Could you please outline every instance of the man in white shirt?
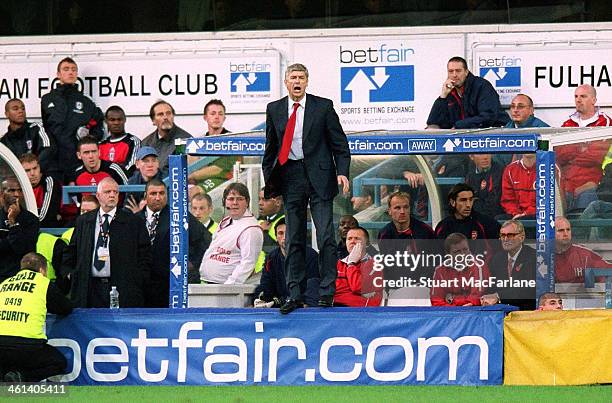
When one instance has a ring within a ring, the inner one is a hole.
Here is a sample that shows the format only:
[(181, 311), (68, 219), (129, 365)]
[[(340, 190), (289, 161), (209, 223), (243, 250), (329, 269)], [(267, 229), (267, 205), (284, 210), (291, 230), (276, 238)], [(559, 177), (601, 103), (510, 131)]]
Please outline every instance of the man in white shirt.
[(250, 198), (248, 190), (244, 184), (236, 182), (229, 185), (223, 193), (223, 203), (227, 211), (227, 215), (220, 222), (217, 230), (214, 234), (210, 246), (204, 255), (200, 269), (200, 275), (205, 282), (220, 284), (231, 284), (258, 283), (259, 279), (251, 277), (258, 257), (262, 249), (263, 241), (263, 234), (257, 220), (248, 209)]

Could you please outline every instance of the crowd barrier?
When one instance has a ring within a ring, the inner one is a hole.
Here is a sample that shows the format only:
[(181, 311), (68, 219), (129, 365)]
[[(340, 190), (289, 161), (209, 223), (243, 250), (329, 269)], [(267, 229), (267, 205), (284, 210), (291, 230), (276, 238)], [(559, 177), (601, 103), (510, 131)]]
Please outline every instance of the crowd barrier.
[(351, 308), (303, 309), (286, 316), (273, 309), (102, 309), (78, 310), (66, 317), (49, 316), (47, 330), (50, 344), (59, 348), (68, 360), (68, 374), (54, 379), (79, 385), (141, 385), (148, 384), (171, 385), (382, 385), (390, 384), (437, 385), (498, 385), (502, 384), (503, 318), (513, 307), (500, 305), (493, 307), (446, 308)]

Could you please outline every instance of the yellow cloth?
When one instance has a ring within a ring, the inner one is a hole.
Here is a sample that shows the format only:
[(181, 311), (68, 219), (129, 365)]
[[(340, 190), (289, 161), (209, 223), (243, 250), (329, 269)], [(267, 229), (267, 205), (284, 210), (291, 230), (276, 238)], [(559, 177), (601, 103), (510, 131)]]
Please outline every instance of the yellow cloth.
[(579, 311), (549, 311), (513, 312), (504, 319), (504, 385), (576, 385), (612, 382), (612, 310), (581, 310)]

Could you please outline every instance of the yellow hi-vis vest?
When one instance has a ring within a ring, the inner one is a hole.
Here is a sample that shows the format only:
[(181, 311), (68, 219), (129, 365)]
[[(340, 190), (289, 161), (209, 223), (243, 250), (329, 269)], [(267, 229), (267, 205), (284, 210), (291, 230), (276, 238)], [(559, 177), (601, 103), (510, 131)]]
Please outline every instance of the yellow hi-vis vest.
[(76, 227), (72, 227), (67, 230), (61, 235), (61, 239), (65, 241), (67, 245), (68, 244), (69, 244), (73, 233), (75, 228)]
[(34, 339), (46, 339), (45, 328), (45, 322), (47, 310), (46, 297), (50, 280), (41, 274), (24, 268), (14, 276), (7, 279), (0, 284), (0, 336), (15, 336)]
[(611, 145), (605, 157), (604, 158), (602, 165), (602, 169), (605, 169), (606, 165), (607, 165), (612, 162), (612, 145)]
[[(276, 242), (276, 232), (275, 230), (277, 223), (286, 216), (283, 214), (279, 214), (279, 216), (272, 221), (270, 226), (267, 232), (270, 237)], [(266, 253), (263, 251), (261, 251), (256, 262), (254, 272), (257, 273), (261, 272), (264, 266), (265, 262)], [(263, 219), (258, 222), (263, 223)]]
[(41, 232), (39, 234), (36, 246), (36, 252), (42, 255), (46, 258), (47, 262), (47, 276), (50, 280), (54, 280), (56, 277), (54, 269), (52, 264), (53, 254), (55, 243), (59, 238), (53, 235), (47, 233)]

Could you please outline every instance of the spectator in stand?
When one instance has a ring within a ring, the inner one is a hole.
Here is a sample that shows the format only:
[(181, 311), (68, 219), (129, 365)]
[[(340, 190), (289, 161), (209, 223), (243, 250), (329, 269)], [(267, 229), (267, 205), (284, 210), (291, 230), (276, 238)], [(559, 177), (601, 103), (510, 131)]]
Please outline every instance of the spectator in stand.
[[(604, 173), (596, 191), (598, 199), (590, 203), (580, 216), (580, 219), (608, 219), (612, 218), (612, 163), (612, 145), (607, 154), (611, 157), (604, 160)], [(598, 240), (610, 238), (612, 229), (608, 226), (596, 226), (591, 228), (591, 236)]]
[(263, 234), (256, 219), (248, 209), (250, 197), (247, 187), (243, 183), (235, 182), (227, 186), (223, 194), (223, 203), (229, 214), (220, 221), (217, 231), (213, 235), (211, 245), (206, 251), (200, 267), (200, 276), (206, 283), (231, 284), (257, 283), (260, 279), (253, 275), (256, 261), (262, 249), (263, 241)]
[(510, 119), (501, 106), (498, 94), (490, 82), (483, 78), (475, 76), (469, 71), (465, 59), (458, 57), (452, 57), (447, 64), (447, 78), (443, 83), (440, 96), (434, 103), (427, 121), (428, 128), (443, 129), (461, 129), (495, 127), (505, 126)]
[(191, 200), (190, 205), (190, 211), (201, 224), (208, 230), (211, 235), (216, 231), (218, 225), (211, 216), (213, 209), (212, 198), (208, 194), (204, 193), (200, 193), (195, 195)]
[[(286, 225), (283, 217), (281, 218), (274, 228), (278, 247), (274, 249), (266, 255), (264, 267), (262, 273), (261, 280), (254, 293), (257, 297), (254, 302), (254, 308), (280, 308), (289, 296), (289, 291), (287, 287), (284, 262), (287, 253), (285, 240), (286, 232)], [(306, 248), (306, 263), (307, 273), (300, 286), (303, 290), (305, 296), (304, 303), (308, 306), (317, 306), (318, 302), (319, 275), (318, 268), (318, 255), (316, 251), (310, 247)]]
[(533, 100), (528, 95), (522, 94), (517, 94), (512, 100), (510, 106), (510, 114), (511, 120), (506, 124), (505, 128), (519, 128), (542, 127), (549, 127), (549, 125), (540, 119), (534, 116), (534, 107)]
[(554, 293), (545, 293), (540, 296), (538, 304), (538, 311), (562, 310), (563, 310), (563, 305), (562, 298), (558, 294)]
[[(20, 271), (11, 280), (4, 282), (0, 288), (0, 310), (3, 314), (0, 318), (0, 380), (7, 382), (39, 382), (52, 376), (64, 373), (67, 365), (66, 358), (54, 347), (47, 343), (47, 338), (45, 330), (46, 312), (59, 315), (67, 315), (73, 310), (69, 300), (61, 294), (47, 278), (47, 270), (45, 258), (37, 253), (27, 253), (20, 262)], [(16, 321), (14, 313), (23, 319)], [(4, 315), (10, 312), (14, 315)]]
[(88, 308), (108, 308), (110, 304), (109, 294), (112, 286), (116, 286), (120, 296), (120, 307), (145, 307), (145, 281), (149, 276), (149, 269), (151, 265), (151, 248), (149, 235), (145, 224), (140, 217), (117, 207), (119, 200), (118, 183), (110, 177), (106, 177), (99, 182), (96, 195), (101, 208), (89, 212), (78, 217), (75, 230), (63, 254), (61, 274), (70, 274), (71, 284), (70, 296), (75, 307)]
[(138, 151), (140, 147), (140, 139), (132, 134), (126, 133), (125, 129), (126, 117), (124, 110), (120, 106), (113, 105), (108, 108), (105, 113), (105, 119), (110, 137), (99, 143), (100, 157), (103, 160), (116, 163), (121, 166), (129, 173), (133, 171)]
[(35, 196), (38, 210), (38, 216), (41, 227), (46, 228), (50, 227), (52, 228), (61, 226), (62, 218), (60, 211), (62, 195), (61, 187), (57, 180), (50, 176), (44, 175), (41, 171), (38, 157), (34, 154), (28, 153), (22, 155), (19, 160), (27, 175)]
[(523, 154), (520, 160), (515, 161), (510, 164), (504, 169), (502, 181), (502, 193), (500, 202), (505, 214), (498, 218), (513, 219), (535, 219), (536, 208), (535, 191), (536, 168), (535, 170), (536, 158), (536, 154)]
[(599, 109), (596, 105), (597, 99), (596, 89), (592, 86), (588, 84), (584, 84), (577, 87), (575, 91), (575, 99), (576, 111), (561, 125), (564, 127), (584, 127), (607, 126), (612, 126), (612, 118)]
[(488, 267), (484, 261), (471, 253), (467, 238), (461, 233), (452, 233), (444, 240), (444, 248), (446, 253), (444, 261), (452, 262), (451, 266), (444, 264), (436, 268), (433, 277), (433, 285), (430, 292), (432, 306), (478, 306), (486, 290), (482, 281), (490, 278)]
[(369, 240), (368, 231), (361, 227), (357, 227), (349, 230), (346, 238), (349, 254), (345, 258), (338, 260), (337, 267), (338, 274), (336, 281), (336, 290), (334, 296), (334, 305), (339, 306), (364, 307), (380, 306), (382, 298), (382, 280), (381, 271), (374, 270), (374, 259), (366, 251)]
[(346, 244), (346, 237), (350, 229), (355, 228), (359, 226), (358, 220), (354, 216), (350, 215), (344, 215), (339, 218), (338, 230), (339, 240), (337, 246), (337, 253), (338, 259), (344, 259), (348, 254), (348, 250)]
[[(219, 157), (213, 163), (189, 174), (189, 178), (196, 181), (201, 182), (204, 189), (208, 192), (225, 182), (233, 178), (233, 169), (235, 162), (242, 159), (234, 157)], [(207, 130), (204, 136), (213, 136), (230, 133), (224, 126), (226, 118), (226, 112), (225, 107), (221, 100), (213, 99), (205, 104), (203, 115), (204, 120), (207, 124)], [(192, 157), (189, 162), (191, 163), (198, 158)]]
[[(475, 76), (469, 71), (465, 59), (461, 57), (452, 57), (447, 64), (447, 78), (443, 83), (440, 95), (434, 102), (427, 120), (427, 129), (464, 129), (494, 127), (504, 126), (509, 120), (507, 113), (502, 109), (498, 94), (490, 82), (483, 78)], [(439, 176), (466, 177), (467, 158), (463, 155), (443, 155), (435, 165), (435, 169)]]
[(500, 201), (502, 194), (502, 176), (504, 169), (499, 163), (493, 160), (491, 154), (470, 154), (469, 157), (474, 164), (471, 164), (465, 179), (465, 183), (472, 187), (475, 191), (474, 193), (475, 199), (473, 207), (476, 210), (488, 216), (493, 217), (503, 213), (503, 211), (500, 206)]
[[(82, 197), (81, 204), (80, 202), (79, 216), (91, 211), (95, 210), (99, 208), (99, 202), (94, 194), (90, 194)], [(74, 231), (74, 227), (75, 223), (73, 221), (70, 227), (61, 235), (61, 239), (67, 244), (69, 244)]]
[(572, 243), (572, 231), (570, 222), (567, 218), (559, 216), (555, 220), (555, 238), (556, 242), (555, 261), (555, 281), (558, 283), (584, 283), (584, 270), (587, 268), (611, 268), (612, 266), (599, 255), (586, 247)]
[(59, 62), (57, 68), (57, 74), (60, 84), (42, 97), (41, 102), (41, 114), (44, 127), (46, 131), (51, 137), (57, 148), (57, 158), (58, 168), (63, 171), (63, 182), (68, 183), (79, 164), (77, 157), (77, 144), (79, 140), (88, 135), (92, 136), (96, 141), (101, 140), (103, 135), (103, 116), (102, 112), (91, 99), (81, 93), (77, 87), (78, 69), (76, 62), (71, 57), (66, 57)]
[(151, 146), (157, 151), (160, 164), (160, 170), (163, 178), (168, 177), (168, 156), (175, 154), (176, 150), (175, 143), (175, 139), (183, 139), (190, 138), (193, 136), (179, 127), (174, 122), (175, 110), (167, 101), (159, 100), (151, 106), (149, 114), (150, 118), (157, 129), (141, 141), (141, 146)]
[(99, 148), (96, 140), (90, 136), (85, 136), (78, 142), (77, 151), (77, 158), (83, 162), (81, 166), (77, 168), (74, 174), (74, 184), (78, 186), (97, 186), (103, 178), (110, 177), (119, 184), (124, 185), (128, 183), (127, 173), (120, 165), (106, 161), (100, 160)]
[[(165, 184), (157, 179), (153, 179), (146, 184), (145, 194), (146, 208), (138, 214), (146, 223), (150, 239), (152, 254), (152, 264), (150, 270), (150, 278), (145, 281), (145, 307), (169, 307), (170, 250), (168, 246), (170, 242), (170, 215), (167, 203), (167, 189)], [(211, 240), (211, 235), (197, 220), (193, 215), (189, 214), (189, 223), (188, 284), (200, 284), (199, 270), (204, 252), (209, 247)]]
[(0, 140), (0, 142), (9, 148), (17, 158), (25, 154), (32, 154), (38, 157), (40, 168), (45, 175), (57, 175), (56, 153), (55, 146), (50, 137), (40, 123), (31, 123), (27, 121), (25, 107), (24, 103), (20, 99), (12, 98), (5, 105), (5, 115), (9, 122), (8, 130)]
[(373, 190), (369, 187), (361, 187), (361, 196), (353, 196), (351, 199), (352, 207), (355, 212), (360, 212), (365, 210), (374, 204), (374, 197)]
[[(597, 199), (596, 188), (602, 176), (602, 163), (610, 146), (610, 140), (598, 140), (589, 142), (564, 145), (555, 147), (556, 161), (561, 170), (561, 188), (565, 193), (567, 206), (566, 211), (576, 210), (580, 212), (586, 208), (588, 204)], [(587, 84), (578, 87), (575, 91), (575, 99), (576, 111), (568, 120), (563, 123), (562, 127), (581, 127), (612, 126), (612, 119), (595, 106), (597, 101), (595, 88)]]
[(536, 298), (535, 280), (536, 266), (536, 254), (534, 249), (525, 244), (525, 230), (523, 224), (517, 220), (508, 220), (501, 225), (500, 234), (501, 245), (503, 250), (494, 255), (490, 264), (490, 273), (496, 280), (533, 281), (534, 287), (525, 287), (513, 285), (508, 287), (490, 287), (489, 291), (492, 295), (494, 301), (486, 301), (486, 295), (481, 299), (482, 305), (491, 305), (501, 301), (501, 303), (518, 306), (522, 310), (534, 310)]
[(0, 282), (16, 274), (20, 268), (20, 261), (26, 253), (35, 251), (37, 238), (39, 229), (39, 222), (36, 216), (22, 206), (23, 195), (22, 188), (16, 177), (7, 177), (1, 183), (1, 188), (2, 194), (0, 200), (1, 204), (0, 213)]
[[(158, 153), (153, 147), (147, 146), (143, 146), (137, 152), (135, 165), (136, 170), (128, 180), (128, 185), (143, 185), (154, 179), (162, 180), (162, 176), (159, 167), (160, 165)], [(126, 206), (135, 213), (141, 211), (144, 207), (142, 193), (138, 192), (132, 192), (127, 196)]]

